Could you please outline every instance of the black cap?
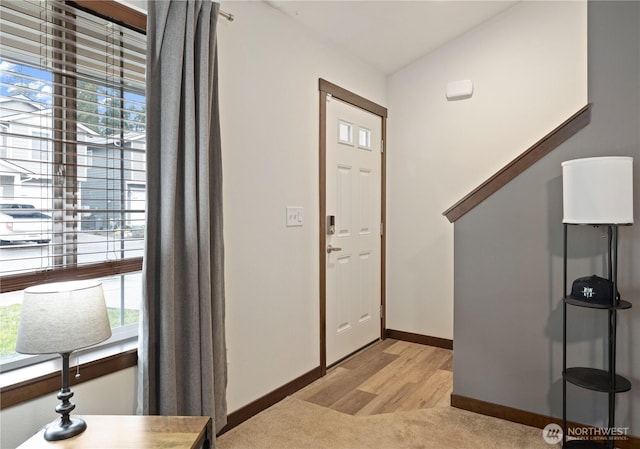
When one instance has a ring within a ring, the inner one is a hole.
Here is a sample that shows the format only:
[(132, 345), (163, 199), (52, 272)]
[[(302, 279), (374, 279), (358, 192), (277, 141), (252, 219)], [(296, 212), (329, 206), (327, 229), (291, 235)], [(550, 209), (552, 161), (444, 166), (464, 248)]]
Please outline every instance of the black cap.
[[(575, 280), (572, 285), (571, 294), (571, 298), (597, 304), (608, 305), (613, 305), (613, 283), (608, 279), (593, 275), (592, 276), (582, 277)], [(616, 299), (619, 299), (619, 292)]]

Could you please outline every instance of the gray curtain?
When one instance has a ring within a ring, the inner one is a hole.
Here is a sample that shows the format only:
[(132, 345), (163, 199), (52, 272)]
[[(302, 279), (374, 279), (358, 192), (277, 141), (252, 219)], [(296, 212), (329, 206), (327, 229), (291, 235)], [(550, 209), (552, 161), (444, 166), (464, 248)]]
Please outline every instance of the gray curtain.
[(140, 340), (138, 412), (144, 414), (213, 416), (217, 432), (226, 424), (226, 364), (222, 208), (221, 147), (218, 108), (216, 27), (219, 5), (208, 0), (148, 1), (147, 35), (147, 204), (146, 243), (143, 272), (144, 288)]

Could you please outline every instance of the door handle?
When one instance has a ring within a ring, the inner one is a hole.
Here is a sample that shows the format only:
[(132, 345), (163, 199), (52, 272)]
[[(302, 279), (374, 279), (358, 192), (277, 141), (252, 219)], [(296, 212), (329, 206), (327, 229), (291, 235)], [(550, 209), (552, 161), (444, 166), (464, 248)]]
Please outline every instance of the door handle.
[(340, 251), (343, 249), (338, 247), (333, 247), (333, 246), (329, 244), (327, 248), (327, 253), (330, 254), (332, 252), (336, 251)]

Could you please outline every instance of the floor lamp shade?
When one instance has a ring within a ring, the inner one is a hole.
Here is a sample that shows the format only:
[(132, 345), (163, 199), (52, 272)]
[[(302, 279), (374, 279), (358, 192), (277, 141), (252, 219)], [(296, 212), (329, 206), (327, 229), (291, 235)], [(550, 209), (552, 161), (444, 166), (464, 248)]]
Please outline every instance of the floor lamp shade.
[(45, 284), (25, 289), (23, 300), (16, 347), (17, 352), (27, 354), (67, 353), (102, 342), (112, 336), (101, 282), (94, 281), (71, 281), (67, 282)]
[(563, 186), (563, 222), (570, 224), (633, 224), (633, 157), (615, 157), (598, 157), (578, 159), (562, 162)]

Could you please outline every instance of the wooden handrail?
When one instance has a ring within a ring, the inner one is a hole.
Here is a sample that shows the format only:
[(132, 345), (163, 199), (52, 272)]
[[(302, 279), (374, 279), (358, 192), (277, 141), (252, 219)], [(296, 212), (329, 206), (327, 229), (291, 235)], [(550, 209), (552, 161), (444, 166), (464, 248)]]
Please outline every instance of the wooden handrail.
[(591, 113), (591, 103), (589, 103), (564, 122), (509, 163), (471, 192), (448, 209), (442, 213), (449, 221), (453, 223), (512, 180), (532, 165), (587, 125), (590, 121)]

